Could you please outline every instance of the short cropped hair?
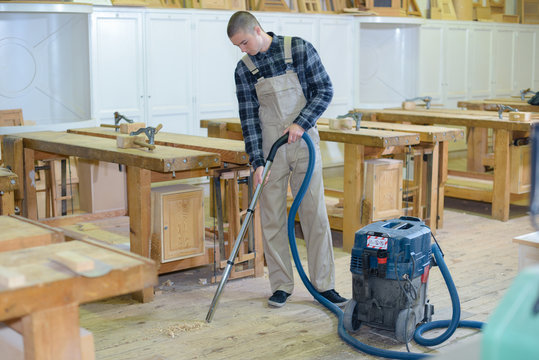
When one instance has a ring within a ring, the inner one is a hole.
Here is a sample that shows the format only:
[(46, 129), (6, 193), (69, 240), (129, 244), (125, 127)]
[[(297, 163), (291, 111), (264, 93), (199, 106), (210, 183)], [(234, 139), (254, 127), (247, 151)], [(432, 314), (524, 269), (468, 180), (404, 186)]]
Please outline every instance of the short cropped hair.
[(250, 13), (246, 11), (238, 11), (232, 15), (228, 23), (227, 30), (227, 34), (229, 38), (233, 36), (240, 31), (248, 32), (253, 34), (255, 26), (261, 27), (258, 21), (255, 16)]

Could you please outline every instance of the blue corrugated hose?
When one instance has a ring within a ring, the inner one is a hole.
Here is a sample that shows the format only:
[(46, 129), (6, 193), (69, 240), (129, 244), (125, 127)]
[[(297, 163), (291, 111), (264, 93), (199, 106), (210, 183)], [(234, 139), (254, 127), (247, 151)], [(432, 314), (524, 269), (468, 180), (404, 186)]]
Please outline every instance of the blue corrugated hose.
[[(303, 269), (298, 253), (295, 236), (295, 219), (298, 209), (308, 187), (313, 173), (315, 156), (314, 151), (314, 146), (311, 139), (305, 131), (302, 137), (307, 144), (309, 152), (309, 162), (306, 174), (302, 184), (291, 207), (288, 217), (288, 234), (290, 246), (294, 262), (301, 279), (305, 286), (314, 298), (336, 315), (338, 318), (338, 335), (347, 343), (358, 350), (370, 355), (394, 359), (417, 359), (430, 356), (426, 354), (402, 352), (388, 350), (376, 348), (365, 344), (348, 334), (344, 326), (344, 313), (340, 308), (321, 296), (311, 283), (308, 278)], [(437, 244), (432, 244), (432, 250), (434, 255), (450, 293), (453, 310), (452, 319), (430, 322), (422, 325), (416, 329), (414, 336), (415, 341), (420, 345), (429, 346), (437, 345), (445, 341), (453, 334), (457, 327), (463, 327), (480, 328), (485, 324), (477, 321), (460, 321), (460, 303), (456, 288)], [(448, 327), (446, 331), (436, 338), (428, 339), (422, 337), (423, 333), (432, 329)]]

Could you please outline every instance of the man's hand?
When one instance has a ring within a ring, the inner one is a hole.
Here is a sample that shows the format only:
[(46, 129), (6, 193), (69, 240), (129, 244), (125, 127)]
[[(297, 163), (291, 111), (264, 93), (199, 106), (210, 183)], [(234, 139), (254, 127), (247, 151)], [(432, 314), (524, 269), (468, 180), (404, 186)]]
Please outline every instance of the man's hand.
[[(262, 180), (262, 175), (264, 170), (264, 166), (260, 166), (255, 170), (254, 177), (254, 187), (258, 186), (258, 184), (261, 184), (263, 179)], [(267, 183), (269, 176), (270, 172), (269, 170), (268, 175), (266, 180), (266, 184)]]
[(296, 124), (292, 124), (291, 126), (286, 129), (283, 133), (284, 134), (288, 132), (289, 134), (288, 140), (288, 144), (293, 143), (300, 139), (304, 133), (304, 129), (300, 126)]

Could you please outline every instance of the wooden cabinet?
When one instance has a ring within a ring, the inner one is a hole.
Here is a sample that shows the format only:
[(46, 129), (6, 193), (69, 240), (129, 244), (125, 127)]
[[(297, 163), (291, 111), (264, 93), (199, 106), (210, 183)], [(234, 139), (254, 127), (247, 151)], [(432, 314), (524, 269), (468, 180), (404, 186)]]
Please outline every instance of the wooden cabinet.
[(203, 188), (185, 184), (175, 184), (177, 185), (152, 186), (151, 196), (152, 216), (152, 258), (163, 263), (203, 255), (205, 250), (204, 239)]
[(386, 159), (365, 160), (365, 203), (364, 210), (369, 211), (369, 220), (374, 221), (388, 219), (402, 215), (402, 197), (403, 165), (402, 160)]

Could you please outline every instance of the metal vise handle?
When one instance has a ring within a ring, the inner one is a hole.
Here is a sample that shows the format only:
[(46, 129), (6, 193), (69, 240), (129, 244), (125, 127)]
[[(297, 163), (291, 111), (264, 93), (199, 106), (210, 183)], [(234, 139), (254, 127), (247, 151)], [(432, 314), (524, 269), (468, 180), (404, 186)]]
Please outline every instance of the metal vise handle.
[(134, 121), (125, 117), (125, 116), (118, 113), (119, 112), (114, 112), (114, 119), (115, 125), (118, 125), (119, 123), (122, 119), (126, 121), (128, 123), (133, 123)]
[(503, 119), (503, 112), (506, 110), (517, 112), (519, 111), (519, 110), (510, 106), (501, 104), (498, 104), (498, 115), (499, 119)]
[(530, 88), (526, 88), (528, 89), (524, 89), (520, 91), (521, 99), (523, 102), (525, 99), (525, 95), (529, 93), (534, 95), (537, 93), (533, 91), (532, 92)]
[(422, 97), (417, 97), (409, 99), (405, 99), (405, 101), (415, 102), (414, 101), (420, 100), (424, 101), (426, 105), (426, 109), (430, 109), (430, 105), (432, 100), (432, 97), (430, 96), (426, 96)]
[(337, 119), (340, 119), (350, 117), (354, 119), (356, 123), (356, 131), (360, 130), (360, 124), (363, 114), (364, 113), (351, 111), (346, 114), (337, 116)]
[(161, 123), (156, 127), (149, 127), (141, 128), (138, 130), (130, 133), (131, 136), (137, 135), (143, 133), (148, 137), (149, 143), (151, 145), (155, 145), (154, 140), (155, 134), (157, 134), (161, 129), (163, 127)]

